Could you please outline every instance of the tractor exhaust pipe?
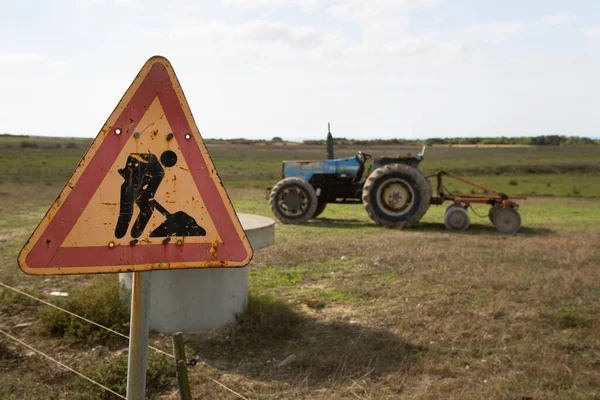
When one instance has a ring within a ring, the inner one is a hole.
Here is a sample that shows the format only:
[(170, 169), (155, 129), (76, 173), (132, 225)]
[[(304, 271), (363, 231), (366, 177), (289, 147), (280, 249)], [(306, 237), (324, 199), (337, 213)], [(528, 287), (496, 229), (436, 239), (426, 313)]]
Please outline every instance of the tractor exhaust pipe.
[(329, 160), (333, 160), (334, 158), (333, 138), (331, 133), (330, 130), (330, 124), (328, 121), (328, 126), (327, 145), (327, 159)]

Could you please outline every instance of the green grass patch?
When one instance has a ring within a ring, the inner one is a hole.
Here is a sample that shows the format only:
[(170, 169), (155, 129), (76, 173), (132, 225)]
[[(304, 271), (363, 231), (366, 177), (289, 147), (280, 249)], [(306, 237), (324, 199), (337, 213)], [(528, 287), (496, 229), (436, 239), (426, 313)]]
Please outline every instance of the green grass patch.
[[(495, 190), (514, 196), (533, 196), (576, 197), (593, 198), (600, 197), (600, 173), (585, 173), (549, 174), (545, 175), (535, 174), (507, 174), (497, 175), (465, 175), (466, 178)], [(446, 186), (451, 192), (464, 193), (475, 193), (479, 194), (484, 193), (484, 191), (461, 182), (445, 177), (444, 180)]]
[(328, 289), (330, 290), (319, 291), (319, 293), (316, 293), (316, 297), (322, 299), (327, 302), (340, 302), (351, 303), (355, 301), (350, 295), (342, 291), (333, 289)]
[(253, 269), (249, 272), (249, 278), (252, 287), (261, 290), (269, 288), (286, 287), (293, 286), (299, 283), (302, 279), (302, 271), (298, 268), (288, 268), (283, 270), (273, 267), (265, 267), (267, 268)]
[(378, 280), (384, 282), (394, 282), (398, 280), (399, 278), (399, 273), (397, 269), (393, 268), (386, 267), (380, 269), (378, 275)]
[(582, 315), (578, 313), (575, 309), (565, 306), (552, 315), (551, 316), (552, 320), (561, 328), (578, 328), (587, 327), (590, 323), (590, 318)]
[[(519, 200), (523, 231), (533, 233), (545, 233), (564, 230), (586, 230), (595, 229), (600, 222), (600, 202), (593, 198), (562, 197), (533, 197), (526, 200)], [(319, 240), (336, 235), (342, 235), (345, 241), (360, 244), (360, 235), (381, 233), (382, 229), (370, 220), (361, 204), (342, 205), (330, 204), (318, 219), (310, 220), (306, 225), (277, 225), (278, 241), (293, 246), (299, 239), (309, 236), (315, 239), (311, 247), (318, 252)], [(466, 234), (497, 233), (488, 218), (489, 205), (473, 205), (469, 212), (471, 220), (471, 229)], [(233, 198), (233, 202), (238, 212), (253, 213), (273, 217), (267, 202), (256, 195), (242, 198)], [(439, 206), (431, 205), (422, 220), (412, 230), (433, 230), (444, 232), (443, 219), (447, 204)], [(455, 232), (447, 232), (455, 236)], [(339, 257), (345, 254), (340, 253)]]

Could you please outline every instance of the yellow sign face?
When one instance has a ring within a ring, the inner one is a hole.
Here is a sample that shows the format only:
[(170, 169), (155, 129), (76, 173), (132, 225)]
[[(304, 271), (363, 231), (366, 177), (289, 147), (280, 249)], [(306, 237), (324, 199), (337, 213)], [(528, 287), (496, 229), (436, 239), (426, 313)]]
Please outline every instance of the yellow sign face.
[(152, 57), (144, 66), (84, 156), (67, 184), (20, 253), (18, 261), (22, 270), (29, 274), (80, 274), (210, 267), (239, 267), (247, 265), (252, 258), (253, 252), (210, 157), (170, 63), (163, 57)]

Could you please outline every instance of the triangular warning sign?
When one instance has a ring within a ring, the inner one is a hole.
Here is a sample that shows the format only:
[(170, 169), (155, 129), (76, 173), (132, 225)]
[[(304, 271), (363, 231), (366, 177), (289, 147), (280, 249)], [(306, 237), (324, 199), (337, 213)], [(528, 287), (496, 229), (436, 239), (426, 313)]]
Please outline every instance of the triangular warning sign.
[(204, 267), (240, 267), (248, 264), (253, 255), (251, 247), (213, 164), (172, 67), (166, 58), (154, 57), (147, 61), (92, 144), (58, 197), (23, 248), (18, 259), (21, 269), (26, 273), (40, 275), (104, 273)]

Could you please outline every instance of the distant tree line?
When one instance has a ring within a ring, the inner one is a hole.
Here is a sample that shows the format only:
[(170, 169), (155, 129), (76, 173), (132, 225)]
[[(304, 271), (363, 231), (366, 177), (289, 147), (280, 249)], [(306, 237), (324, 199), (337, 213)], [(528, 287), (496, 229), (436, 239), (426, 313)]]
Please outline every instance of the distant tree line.
[(600, 144), (600, 140), (595, 140), (585, 137), (557, 135), (545, 135), (534, 137), (486, 137), (458, 138), (447, 138), (441, 139), (435, 138), (426, 140), (425, 143), (429, 145), (436, 144), (470, 144), (493, 145), (548, 145), (552, 146), (571, 145), (595, 145)]
[[(556, 135), (545, 135), (534, 137), (468, 137), (446, 138), (433, 138), (422, 140), (398, 139), (382, 139), (360, 140), (341, 138), (335, 138), (336, 144), (363, 145), (461, 145), (529, 145), (546, 146), (581, 145), (600, 145), (600, 139), (595, 140), (587, 137)], [(305, 140), (302, 144), (324, 144), (326, 140)]]
[[(365, 146), (370, 145), (412, 145), (425, 144), (425, 141), (421, 140), (394, 139), (373, 139), (369, 140), (351, 139), (334, 137), (335, 144), (344, 145), (361, 145)], [(308, 145), (321, 145), (326, 144), (326, 140), (305, 140), (301, 143)]]
[[(467, 137), (445, 138), (413, 139), (372, 139), (366, 140), (341, 138), (335, 137), (335, 144), (364, 146), (373, 145), (526, 145), (549, 146), (580, 145), (600, 145), (600, 139), (593, 139), (586, 137), (558, 135), (544, 135), (533, 137), (529, 136), (517, 137)], [(281, 137), (277, 136), (270, 139), (255, 139), (233, 138), (234, 139), (204, 138), (207, 143), (247, 144), (285, 144), (289, 142)], [(4, 134), (0, 133), (0, 140), (15, 138), (22, 138), (28, 140), (54, 140), (57, 142), (62, 142), (66, 140), (71, 140), (74, 138), (47, 138), (25, 135), (18, 135)], [(321, 140), (305, 140), (301, 143), (308, 145), (322, 145), (326, 144), (326, 139)], [(78, 139), (81, 143), (83, 147), (87, 146), (90, 139)], [(20, 147), (34, 147), (34, 145), (23, 141)], [(77, 144), (70, 144), (65, 147), (72, 147), (77, 146)]]

